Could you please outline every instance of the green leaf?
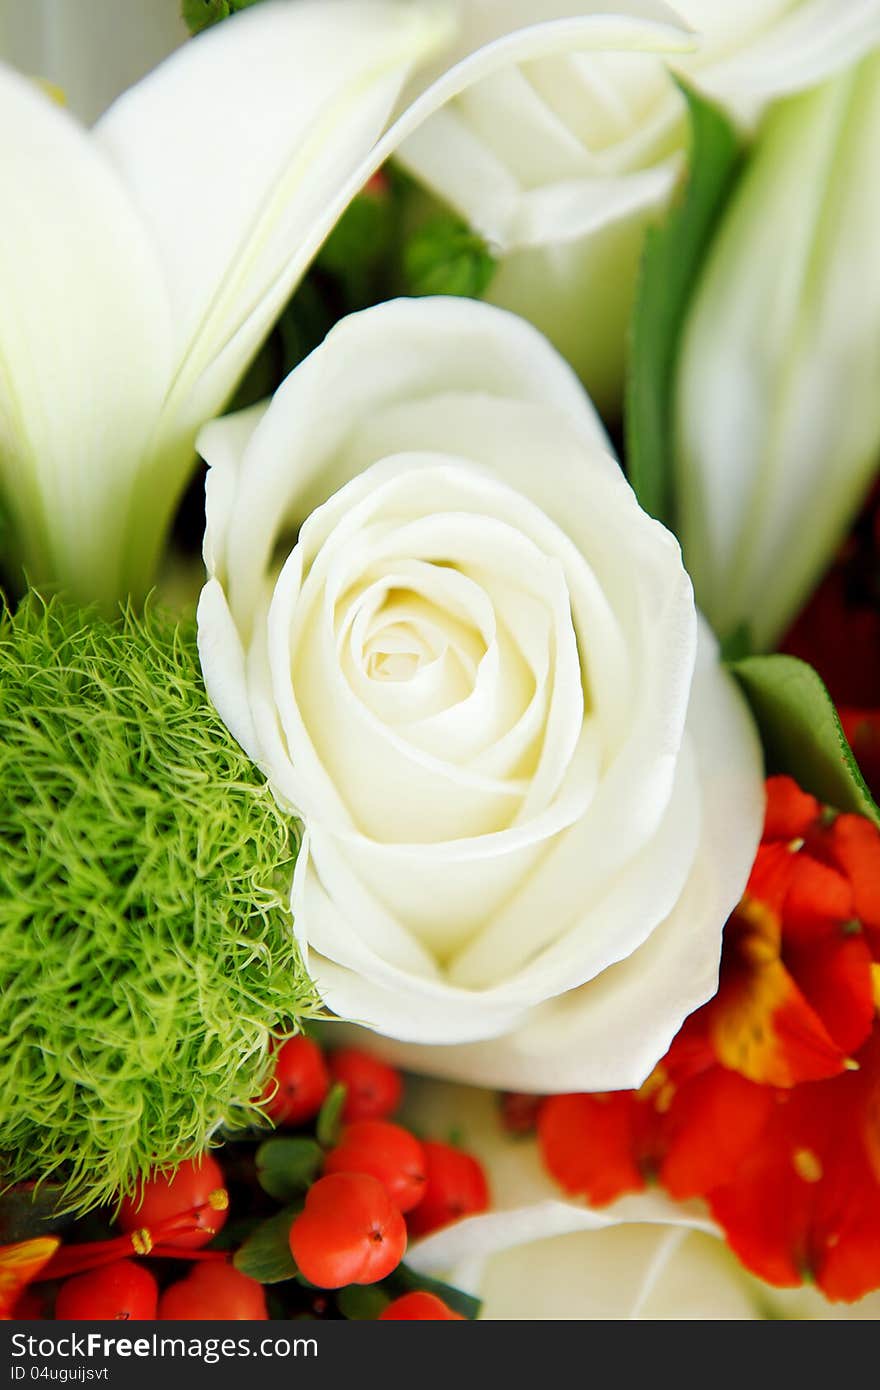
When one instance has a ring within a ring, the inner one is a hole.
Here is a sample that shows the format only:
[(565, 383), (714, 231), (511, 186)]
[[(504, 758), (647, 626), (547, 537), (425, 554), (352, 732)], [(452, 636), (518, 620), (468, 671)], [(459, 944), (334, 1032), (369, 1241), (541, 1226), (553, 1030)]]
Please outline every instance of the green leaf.
[(348, 1088), (338, 1081), (330, 1090), (320, 1110), (316, 1124), (316, 1134), (318, 1142), (323, 1148), (333, 1148), (338, 1141), (342, 1124), (342, 1113)]
[(401, 1264), (384, 1283), (384, 1287), (393, 1292), (394, 1298), (413, 1291), (421, 1291), (433, 1294), (442, 1300), (451, 1309), (465, 1318), (472, 1320), (477, 1318), (482, 1305), (479, 1299), (441, 1281), (418, 1273), (405, 1264)]
[(752, 656), (729, 664), (740, 683), (755, 715), (764, 745), (769, 772), (788, 773), (805, 789), (835, 809), (864, 815), (880, 825), (880, 810), (874, 802), (845, 736), (833, 702), (819, 675), (805, 662), (787, 655)]
[(361, 1286), (351, 1285), (341, 1290), (337, 1296), (337, 1305), (344, 1318), (351, 1320), (377, 1320), (382, 1311), (388, 1306), (389, 1298), (378, 1286)]
[(260, 1224), (242, 1245), (233, 1257), (233, 1265), (243, 1273), (265, 1284), (271, 1284), (297, 1277), (297, 1268), (290, 1251), (289, 1234), (292, 1223), (300, 1208), (292, 1205)]
[(417, 296), (441, 294), (477, 298), (486, 290), (494, 274), (497, 263), (484, 240), (465, 222), (452, 214), (443, 214), (424, 225), (413, 234), (404, 249), (403, 267), (408, 293)]
[(692, 135), (689, 175), (681, 197), (663, 224), (647, 234), (631, 328), (632, 338), (625, 411), (627, 471), (641, 505), (657, 519), (674, 528), (673, 465), (673, 416), (674, 382), (681, 331), (703, 258), (740, 166), (740, 151), (737, 135), (723, 114), (694, 92), (679, 83), (688, 104)]
[(265, 1192), (282, 1202), (288, 1202), (307, 1190), (317, 1175), (323, 1156), (322, 1148), (313, 1139), (277, 1137), (267, 1140), (258, 1147), (255, 1157), (258, 1182)]

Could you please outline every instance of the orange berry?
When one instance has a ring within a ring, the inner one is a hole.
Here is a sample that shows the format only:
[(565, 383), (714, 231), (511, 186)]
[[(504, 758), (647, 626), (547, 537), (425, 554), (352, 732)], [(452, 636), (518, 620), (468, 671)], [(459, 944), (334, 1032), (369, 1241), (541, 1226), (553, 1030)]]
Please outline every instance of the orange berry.
[(291, 1252), (301, 1274), (314, 1285), (323, 1288), (339, 1288), (351, 1284), (372, 1284), (386, 1277), (399, 1265), (406, 1248), (406, 1228), (403, 1218), (382, 1183), (366, 1173), (335, 1173), (316, 1182), (307, 1193), (304, 1210), (294, 1220), (290, 1233)]

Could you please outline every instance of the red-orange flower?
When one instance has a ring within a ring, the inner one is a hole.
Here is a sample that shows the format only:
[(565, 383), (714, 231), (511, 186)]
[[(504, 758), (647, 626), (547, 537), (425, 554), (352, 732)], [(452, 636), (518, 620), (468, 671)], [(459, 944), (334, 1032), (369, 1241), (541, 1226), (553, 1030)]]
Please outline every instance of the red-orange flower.
[(876, 1031), (859, 1056), (859, 1069), (830, 1081), (806, 1084), (777, 1095), (774, 1115), (753, 1152), (747, 1156), (734, 1180), (709, 1193), (710, 1206), (736, 1253), (748, 1267), (773, 1284), (795, 1284), (806, 1278), (814, 1280), (830, 1299), (854, 1300), (880, 1284), (880, 1032)]
[(745, 896), (726, 927), (723, 966), (719, 992), (704, 1011), (704, 1022), (717, 1062), (760, 1084), (786, 1087), (839, 1074), (852, 1066), (852, 1054), (870, 1035), (874, 1014), (871, 950), (856, 914), (853, 886), (839, 870), (813, 857), (806, 842), (797, 839), (788, 843), (774, 842), (761, 845)]
[(674, 1198), (705, 1197), (743, 1263), (772, 1283), (791, 1284), (813, 1277), (830, 1298), (853, 1299), (880, 1285), (880, 1028), (875, 1027), (880, 961), (880, 831), (861, 816), (828, 814), (788, 778), (770, 778), (765, 834), (745, 895), (726, 927), (720, 985), (716, 997), (690, 1018), (641, 1090), (602, 1096), (558, 1096), (543, 1101), (537, 1131), (545, 1165), (567, 1191), (600, 1206), (656, 1177)]

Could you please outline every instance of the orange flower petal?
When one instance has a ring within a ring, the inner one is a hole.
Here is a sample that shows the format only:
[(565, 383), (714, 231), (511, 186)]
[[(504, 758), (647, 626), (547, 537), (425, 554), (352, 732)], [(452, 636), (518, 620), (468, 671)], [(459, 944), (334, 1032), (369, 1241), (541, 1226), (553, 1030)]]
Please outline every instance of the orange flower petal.
[(585, 1197), (593, 1206), (603, 1206), (625, 1193), (641, 1190), (646, 1184), (637, 1160), (637, 1131), (640, 1126), (640, 1104), (634, 1091), (592, 1095), (575, 1094), (551, 1096), (544, 1101), (539, 1112), (537, 1130), (541, 1157), (547, 1170), (567, 1193)]
[(839, 935), (807, 950), (795, 947), (786, 950), (786, 964), (804, 998), (821, 1021), (829, 1036), (842, 1053), (850, 1057), (867, 1041), (874, 1023), (875, 1011), (871, 952), (863, 935)]
[(786, 946), (791, 942), (808, 943), (822, 937), (836, 936), (841, 925), (850, 921), (855, 914), (853, 889), (848, 879), (836, 869), (813, 858), (807, 851), (792, 855), (792, 870), (783, 908), (783, 940)]
[(789, 841), (803, 836), (809, 826), (820, 814), (821, 808), (818, 801), (800, 788), (794, 780), (787, 776), (773, 776), (766, 779), (767, 806), (765, 816), (764, 841)]
[(792, 1093), (785, 1105), (778, 1106), (758, 1145), (742, 1164), (734, 1180), (709, 1195), (711, 1211), (724, 1230), (729, 1244), (745, 1266), (772, 1285), (797, 1286), (810, 1274), (809, 1236), (815, 1184), (822, 1164), (809, 1137), (797, 1132), (789, 1133), (786, 1124), (797, 1093)]
[(784, 1094), (762, 1136), (731, 1181), (710, 1194), (710, 1205), (735, 1252), (750, 1269), (772, 1283), (791, 1284), (810, 1277), (830, 1299), (854, 1300), (880, 1286), (880, 1040), (878, 1031), (858, 1055), (859, 1069), (830, 1080), (802, 1085)]
[(857, 815), (845, 814), (840, 816), (820, 835), (818, 847), (824, 851), (823, 855), (847, 877), (852, 887), (854, 915), (859, 919), (872, 936), (876, 950), (880, 950), (880, 830), (868, 820)]
[(57, 1237), (40, 1237), (14, 1244), (0, 1247), (0, 1319), (9, 1320), (20, 1294), (49, 1261), (61, 1242)]
[(670, 1195), (678, 1199), (702, 1196), (731, 1179), (760, 1138), (774, 1109), (774, 1093), (769, 1087), (756, 1085), (734, 1072), (718, 1066), (690, 1081), (678, 1090), (667, 1112), (663, 1143), (666, 1151), (660, 1170), (660, 1178)]
[(819, 1016), (803, 996), (782, 963), (777, 961), (727, 979), (717, 997), (712, 1015), (711, 1038), (720, 1063), (756, 1083), (777, 1087), (790, 1087), (803, 1082), (834, 1076), (846, 1069), (849, 1054), (834, 1041)]

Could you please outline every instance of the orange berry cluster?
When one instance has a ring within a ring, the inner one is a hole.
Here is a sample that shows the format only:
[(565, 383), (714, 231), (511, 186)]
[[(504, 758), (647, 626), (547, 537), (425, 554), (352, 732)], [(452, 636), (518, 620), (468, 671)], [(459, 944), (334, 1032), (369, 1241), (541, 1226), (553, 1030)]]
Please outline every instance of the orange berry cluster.
[[(306, 1191), (301, 1211), (290, 1220), (289, 1245), (298, 1275), (317, 1291), (380, 1283), (399, 1269), (410, 1235), (423, 1235), (461, 1217), (485, 1210), (490, 1202), (485, 1176), (478, 1160), (445, 1142), (423, 1142), (392, 1118), (403, 1100), (403, 1079), (398, 1071), (359, 1049), (347, 1047), (326, 1054), (310, 1037), (301, 1035), (281, 1043), (274, 1056), (272, 1075), (261, 1098), (262, 1108), (280, 1129), (303, 1129), (315, 1122), (334, 1086), (344, 1086), (339, 1135), (323, 1151), (309, 1139), (320, 1160), (320, 1173)], [(224, 1170), (213, 1154), (182, 1162), (172, 1173), (156, 1172), (146, 1178), (135, 1193), (121, 1200), (115, 1219), (122, 1234), (84, 1244), (64, 1244), (34, 1266), (30, 1279), (57, 1286), (53, 1316), (59, 1320), (263, 1320), (269, 1317), (264, 1285), (236, 1268), (229, 1250), (208, 1247), (226, 1224), (230, 1202)], [(449, 1320), (461, 1317), (432, 1292), (414, 1289), (387, 1303), (378, 1315), (381, 1320)], [(31, 1287), (21, 1287), (8, 1310), (0, 1307), (0, 1315), (20, 1318), (47, 1317), (46, 1301)], [(141, 1257), (158, 1257), (189, 1262), (189, 1272), (163, 1287)], [(9, 1247), (11, 1262), (22, 1253), (19, 1247)]]

